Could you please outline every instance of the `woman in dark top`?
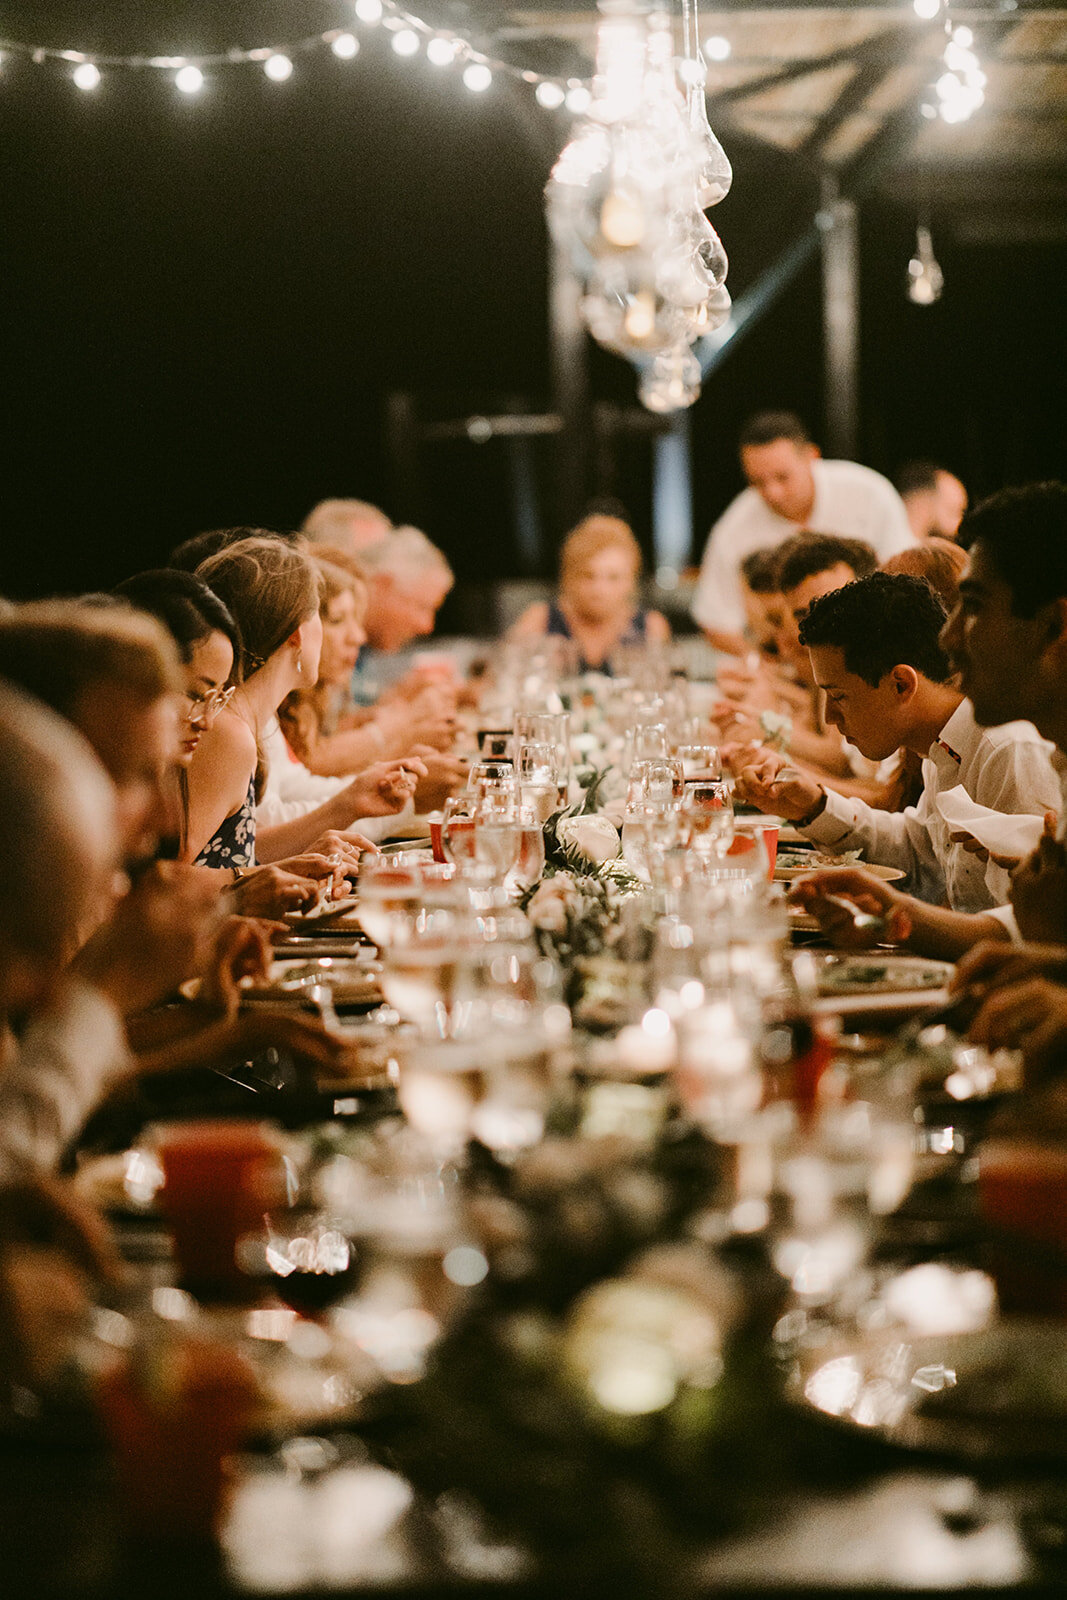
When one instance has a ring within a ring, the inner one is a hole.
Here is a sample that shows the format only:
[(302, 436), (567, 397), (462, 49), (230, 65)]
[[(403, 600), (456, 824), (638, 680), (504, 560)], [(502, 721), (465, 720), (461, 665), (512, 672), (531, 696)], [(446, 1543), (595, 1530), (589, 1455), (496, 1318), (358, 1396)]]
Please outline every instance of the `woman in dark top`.
[(629, 526), (619, 517), (597, 514), (585, 518), (568, 536), (561, 550), (561, 573), (558, 597), (552, 602), (531, 605), (511, 628), (511, 638), (533, 638), (556, 635), (573, 641), (578, 650), (578, 671), (611, 672), (610, 656), (621, 646), (664, 643), (670, 640), (670, 626), (660, 612), (644, 610), (636, 604), (636, 589), (641, 567), (641, 550)]

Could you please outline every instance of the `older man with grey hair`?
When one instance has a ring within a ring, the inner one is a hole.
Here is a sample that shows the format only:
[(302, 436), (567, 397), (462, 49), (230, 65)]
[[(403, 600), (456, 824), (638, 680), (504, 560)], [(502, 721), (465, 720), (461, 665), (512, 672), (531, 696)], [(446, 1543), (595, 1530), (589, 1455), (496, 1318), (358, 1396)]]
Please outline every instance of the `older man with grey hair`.
[(338, 546), (359, 559), (364, 548), (380, 541), (393, 529), (391, 519), (383, 510), (369, 502), (358, 499), (332, 498), (321, 501), (307, 514), (301, 531), (310, 542)]
[[(353, 678), (353, 699), (366, 706), (403, 676), (403, 662), (387, 663), (384, 658), (398, 656), (418, 639), (432, 634), (438, 610), (455, 582), (453, 572), (444, 554), (423, 532), (411, 526), (401, 526), (359, 551), (358, 558), (367, 576), (370, 595), (365, 626), (368, 638)], [(412, 682), (413, 693), (422, 686)]]

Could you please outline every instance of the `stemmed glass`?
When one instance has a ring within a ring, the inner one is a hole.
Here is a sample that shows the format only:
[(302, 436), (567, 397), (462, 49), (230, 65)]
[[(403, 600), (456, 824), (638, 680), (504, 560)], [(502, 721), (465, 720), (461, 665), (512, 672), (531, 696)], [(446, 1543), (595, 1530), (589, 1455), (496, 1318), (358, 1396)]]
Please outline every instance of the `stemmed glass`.
[(727, 786), (721, 780), (707, 779), (695, 779), (686, 784), (681, 806), (681, 812), (685, 841), (689, 848), (706, 861), (724, 856), (734, 837), (734, 818), (732, 801)]
[(421, 876), (413, 867), (398, 865), (390, 859), (366, 855), (360, 865), (356, 915), (362, 928), (380, 949), (404, 938), (420, 905), (424, 886)]
[(686, 783), (698, 779), (721, 779), (722, 775), (721, 761), (717, 747), (710, 743), (695, 742), (677, 745), (674, 754), (682, 761), (683, 775)]

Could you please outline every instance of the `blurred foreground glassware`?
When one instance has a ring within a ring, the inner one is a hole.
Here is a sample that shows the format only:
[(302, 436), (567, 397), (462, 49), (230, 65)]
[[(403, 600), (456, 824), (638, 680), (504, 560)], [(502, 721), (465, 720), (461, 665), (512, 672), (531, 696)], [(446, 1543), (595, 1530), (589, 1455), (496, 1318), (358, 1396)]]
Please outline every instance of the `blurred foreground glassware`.
[(702, 858), (720, 860), (724, 857), (734, 837), (734, 818), (732, 800), (727, 785), (720, 780), (695, 779), (685, 784), (681, 805), (681, 812), (685, 839), (688, 847)]
[(380, 949), (406, 937), (423, 896), (424, 881), (418, 870), (412, 867), (397, 865), (387, 858), (364, 855), (360, 867), (356, 915), (360, 925)]

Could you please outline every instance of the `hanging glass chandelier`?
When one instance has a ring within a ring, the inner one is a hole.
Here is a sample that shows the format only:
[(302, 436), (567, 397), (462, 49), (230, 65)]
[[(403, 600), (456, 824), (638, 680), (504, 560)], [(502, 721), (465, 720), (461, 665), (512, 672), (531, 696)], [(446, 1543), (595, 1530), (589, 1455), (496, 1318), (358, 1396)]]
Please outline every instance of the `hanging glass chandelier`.
[(708, 121), (704, 90), (706, 73), (698, 42), (695, 0), (683, 0), (684, 57), (675, 60), (671, 13), (655, 0), (600, 0), (596, 69), (590, 106), (555, 165), (545, 192), (549, 227), (582, 284), (581, 315), (599, 344), (641, 366), (640, 399), (651, 411), (670, 412), (692, 404), (700, 393), (701, 370), (691, 346), (703, 335), (723, 325), (730, 313), (725, 250), (704, 212), (724, 198), (733, 179), (730, 164)]

